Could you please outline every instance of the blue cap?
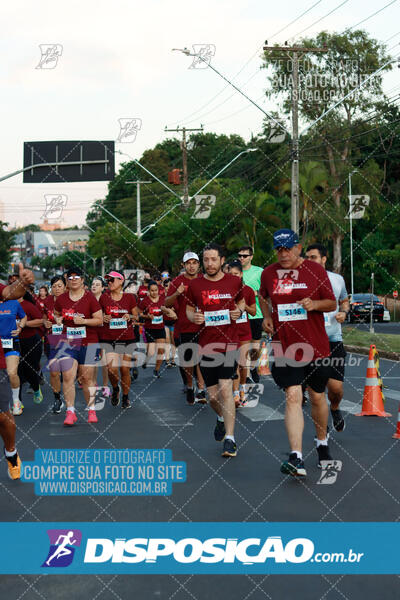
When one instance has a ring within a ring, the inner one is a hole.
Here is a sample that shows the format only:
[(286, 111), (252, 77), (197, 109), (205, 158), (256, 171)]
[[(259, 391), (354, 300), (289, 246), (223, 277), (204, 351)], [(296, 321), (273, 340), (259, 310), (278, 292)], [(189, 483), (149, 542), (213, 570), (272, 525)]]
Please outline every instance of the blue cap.
[(274, 249), (281, 247), (290, 248), (299, 243), (299, 239), (297, 233), (290, 229), (281, 229), (274, 232), (273, 237), (273, 245)]

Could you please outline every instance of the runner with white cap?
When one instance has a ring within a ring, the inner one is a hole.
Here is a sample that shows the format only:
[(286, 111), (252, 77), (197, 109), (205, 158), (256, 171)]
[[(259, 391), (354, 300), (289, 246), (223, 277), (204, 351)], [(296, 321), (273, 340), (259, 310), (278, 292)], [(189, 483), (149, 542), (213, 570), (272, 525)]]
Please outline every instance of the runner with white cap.
[(199, 369), (197, 357), (198, 334), (200, 326), (188, 320), (186, 313), (187, 299), (186, 293), (190, 282), (202, 276), (200, 272), (200, 261), (198, 255), (194, 252), (190, 251), (186, 251), (182, 260), (184, 271), (171, 282), (168, 291), (168, 295), (165, 301), (165, 306), (172, 307), (177, 304), (177, 314), (178, 318), (175, 326), (178, 330), (179, 334), (179, 346), (192, 346), (192, 349), (188, 348), (188, 354), (186, 351), (180, 352), (178, 347), (179, 364), (183, 364), (185, 366), (180, 368), (182, 377), (186, 386), (186, 397), (188, 404), (194, 404), (195, 400), (193, 380), (194, 365), (197, 365), (196, 369), (198, 381), (198, 389), (196, 400), (201, 403), (206, 403), (206, 399), (204, 387), (204, 381)]

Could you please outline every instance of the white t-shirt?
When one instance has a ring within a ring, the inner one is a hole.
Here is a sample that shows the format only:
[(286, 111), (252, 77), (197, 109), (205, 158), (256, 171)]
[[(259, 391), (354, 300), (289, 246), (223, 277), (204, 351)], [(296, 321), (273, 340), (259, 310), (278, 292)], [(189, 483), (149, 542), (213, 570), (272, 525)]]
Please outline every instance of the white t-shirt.
[(327, 271), (337, 303), (337, 307), (335, 311), (324, 313), (325, 326), (329, 341), (335, 342), (342, 341), (342, 331), (341, 324), (334, 318), (339, 311), (339, 302), (348, 297), (345, 282), (342, 276), (336, 273)]

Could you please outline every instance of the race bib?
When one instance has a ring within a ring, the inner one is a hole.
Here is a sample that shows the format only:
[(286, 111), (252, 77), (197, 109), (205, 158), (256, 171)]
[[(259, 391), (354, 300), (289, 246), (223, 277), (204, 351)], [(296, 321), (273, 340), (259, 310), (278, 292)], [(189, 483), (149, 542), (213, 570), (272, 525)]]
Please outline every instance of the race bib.
[(246, 323), (248, 320), (247, 312), (245, 310), (240, 317), (240, 318), (236, 320), (237, 325), (238, 324), (242, 323)]
[(303, 307), (296, 303), (291, 303), (289, 304), (280, 304), (277, 306), (278, 314), (278, 320), (281, 322), (300, 320), (307, 320), (307, 311)]
[(228, 309), (223, 310), (215, 311), (204, 311), (205, 322), (205, 326), (212, 326), (229, 325), (231, 322), (230, 317), (230, 313)]
[(53, 323), (52, 328), (52, 334), (55, 335), (61, 335), (63, 330), (63, 326), (61, 325), (54, 325)]
[(162, 324), (163, 322), (163, 316), (161, 315), (156, 315), (158, 316), (153, 316), (151, 322), (154, 325)]
[(86, 338), (86, 328), (87, 327), (84, 326), (80, 327), (67, 327), (67, 339), (79, 339)]
[(113, 318), (115, 319), (111, 319), (109, 323), (110, 329), (122, 329), (127, 328), (127, 323), (126, 319), (120, 318)]
[(3, 339), (1, 340), (3, 349), (13, 349), (13, 340), (12, 338), (10, 339)]

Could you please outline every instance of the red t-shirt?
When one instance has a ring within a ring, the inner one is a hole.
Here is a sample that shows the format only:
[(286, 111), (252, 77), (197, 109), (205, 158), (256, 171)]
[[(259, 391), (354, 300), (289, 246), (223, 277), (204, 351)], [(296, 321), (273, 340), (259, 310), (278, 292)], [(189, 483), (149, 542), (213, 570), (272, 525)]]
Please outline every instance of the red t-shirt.
[(74, 324), (73, 320), (74, 316), (81, 316), (88, 319), (92, 317), (94, 313), (101, 310), (101, 306), (93, 294), (89, 291), (85, 291), (84, 295), (79, 300), (75, 301), (71, 299), (68, 291), (58, 296), (55, 302), (55, 310), (62, 316), (63, 322), (63, 333), (69, 342), (74, 343), (75, 339), (77, 344), (85, 346), (89, 344), (98, 342), (97, 327)]
[[(1, 344), (0, 345), (0, 369), (6, 369), (6, 363), (4, 353), (4, 351)], [(4, 290), (6, 286), (4, 284), (0, 284), (0, 294), (2, 298), (3, 289)]]
[[(33, 304), (32, 302), (26, 300), (22, 300), (21, 305), (27, 317), (27, 322), (30, 321), (43, 318), (43, 315), (37, 304)], [(19, 339), (24, 339), (32, 337), (36, 334), (42, 335), (42, 326), (36, 327), (31, 327), (25, 326), (19, 335)]]
[(57, 326), (54, 313), (55, 307), (55, 297), (49, 294), (44, 301), (44, 316), (47, 320), (51, 322), (53, 327), (50, 329), (45, 328), (45, 333), (48, 343), (55, 346), (60, 340), (64, 338), (62, 328), (61, 333), (57, 333), (60, 326)]
[[(238, 341), (242, 342), (246, 341), (250, 341), (252, 338), (252, 334), (249, 319), (246, 311), (244, 311), (241, 318), (236, 321), (236, 330)], [(247, 306), (250, 306), (256, 303), (255, 293), (253, 289), (247, 285), (243, 285), (242, 290), (243, 297)]]
[[(274, 339), (281, 342), (283, 353), (293, 344), (307, 344), (312, 347), (313, 351), (309, 348), (304, 351), (304, 359), (306, 361), (329, 356), (330, 350), (329, 341), (325, 329), (323, 312), (317, 311), (303, 311), (296, 301), (309, 297), (313, 300), (321, 300), (325, 299), (336, 300), (326, 271), (322, 266), (312, 261), (305, 260), (295, 269), (283, 269), (278, 262), (265, 268), (261, 276), (261, 283), (260, 292), (263, 297), (271, 299), (273, 309)], [(299, 348), (295, 355), (295, 360), (301, 360), (303, 356), (303, 351)], [(311, 359), (309, 353), (314, 354)]]
[[(187, 299), (187, 292), (189, 284), (194, 279), (190, 279), (184, 275), (186, 274), (181, 274), (174, 279), (170, 284), (168, 291), (168, 296), (172, 296), (181, 284), (182, 282), (185, 286), (185, 291), (176, 298), (177, 312), (177, 319), (175, 327), (178, 328), (179, 333), (194, 333), (200, 330), (200, 326), (188, 320), (186, 313)], [(203, 276), (199, 274), (197, 278), (201, 278)]]
[(142, 301), (141, 308), (145, 313), (152, 316), (151, 320), (146, 318), (144, 325), (145, 329), (164, 329), (164, 323), (163, 314), (160, 307), (164, 306), (164, 297), (159, 297), (158, 302), (153, 302), (149, 296), (148, 296)]
[(148, 287), (143, 285), (140, 285), (137, 291), (138, 306), (141, 307), (141, 304), (145, 297), (146, 298), (148, 295)]
[[(121, 320), (124, 314), (132, 314), (132, 310), (137, 306), (136, 300), (133, 294), (123, 293), (122, 298), (118, 301), (113, 299), (110, 294), (102, 295), (100, 298), (100, 304), (103, 311), (104, 315), (111, 315), (113, 320)], [(113, 323), (104, 323), (101, 333), (101, 339), (108, 340), (133, 340), (135, 337), (132, 321), (125, 322), (127, 326), (123, 328), (119, 327), (120, 323), (117, 322)]]
[[(220, 280), (216, 281), (201, 277), (190, 281), (187, 293), (187, 303), (199, 309), (205, 316), (205, 322), (200, 328), (199, 343), (205, 355), (237, 349), (237, 342), (236, 323), (230, 318), (229, 311), (236, 308), (236, 303), (243, 298), (242, 289), (242, 282), (240, 278), (229, 274), (225, 274)], [(220, 324), (225, 320), (227, 324)]]

